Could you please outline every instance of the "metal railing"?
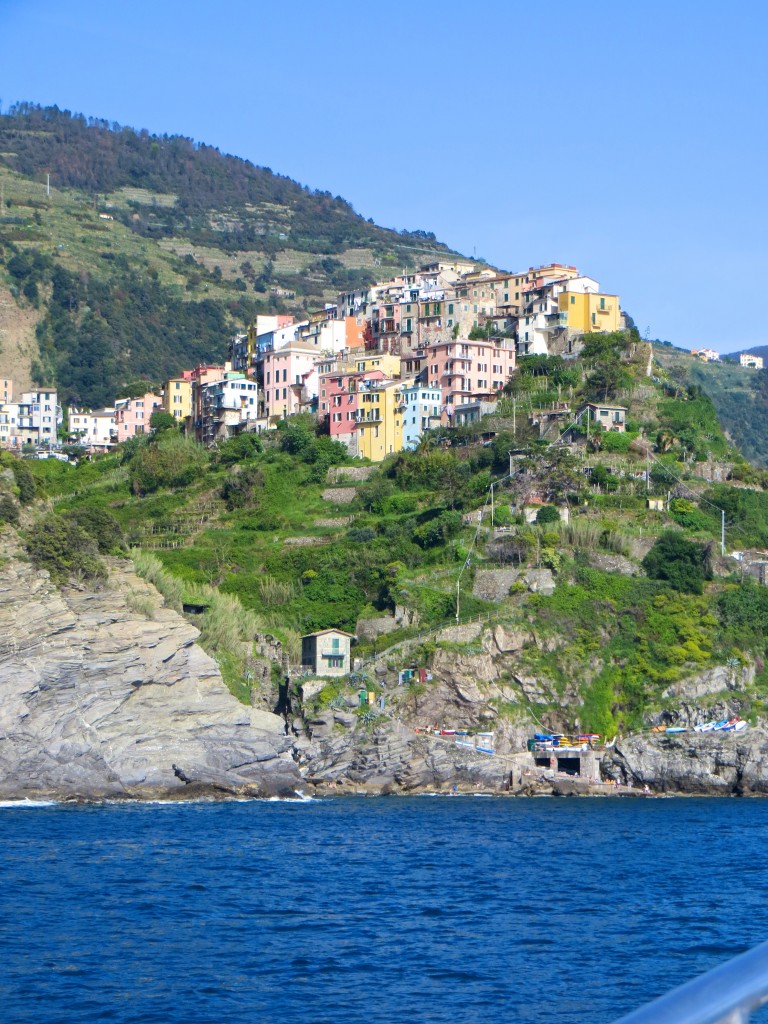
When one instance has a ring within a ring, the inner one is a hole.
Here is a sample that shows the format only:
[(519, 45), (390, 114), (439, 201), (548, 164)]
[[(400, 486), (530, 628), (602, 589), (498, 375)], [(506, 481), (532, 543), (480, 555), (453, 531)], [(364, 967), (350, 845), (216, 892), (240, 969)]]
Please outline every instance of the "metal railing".
[(768, 941), (751, 950), (734, 958), (618, 1020), (614, 1024), (747, 1024), (753, 1012), (768, 1000)]

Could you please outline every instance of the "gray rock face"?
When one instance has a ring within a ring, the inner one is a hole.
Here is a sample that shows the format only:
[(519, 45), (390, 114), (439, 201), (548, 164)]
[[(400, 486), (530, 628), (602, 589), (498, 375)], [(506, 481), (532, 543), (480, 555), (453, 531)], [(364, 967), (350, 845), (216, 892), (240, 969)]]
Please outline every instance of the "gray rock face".
[(370, 734), (360, 731), (329, 736), (306, 750), (303, 767), (307, 780), (318, 786), (342, 784), (345, 788), (361, 787), (379, 792), (430, 790), (454, 786), (499, 791), (507, 788), (513, 770), (506, 759), (486, 755), (457, 747), (446, 739), (418, 734), (396, 722), (389, 721), (380, 723)]
[(763, 729), (749, 729), (740, 733), (722, 733), (663, 735), (635, 735), (617, 743), (615, 748), (605, 753), (601, 767), (604, 776), (624, 782), (631, 778), (636, 784), (648, 784), (654, 791), (706, 795), (768, 795), (768, 735)]
[[(135, 575), (127, 562), (113, 565), (107, 587), (98, 593), (52, 587), (46, 574), (11, 556), (0, 567), (0, 798), (154, 798), (207, 793), (264, 795), (293, 791), (300, 782), (283, 721), (276, 715), (241, 705), (228, 691), (214, 661), (194, 642), (199, 632), (178, 614), (163, 607), (159, 594)], [(13, 545), (6, 541), (3, 554), (16, 555)]]

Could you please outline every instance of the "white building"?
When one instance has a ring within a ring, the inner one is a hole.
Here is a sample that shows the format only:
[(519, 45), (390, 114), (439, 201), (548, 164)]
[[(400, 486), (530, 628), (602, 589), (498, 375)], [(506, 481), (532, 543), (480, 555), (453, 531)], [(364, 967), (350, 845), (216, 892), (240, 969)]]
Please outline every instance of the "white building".
[(742, 353), (740, 356), (740, 365), (743, 367), (759, 369), (764, 369), (764, 359), (761, 357), (746, 353)]
[(441, 413), (442, 393), (440, 388), (431, 388), (416, 383), (402, 387), (401, 393), (402, 401), (405, 407), (403, 414), (403, 449), (413, 449), (417, 447), (422, 437), (427, 430), (439, 427), (441, 422)]
[(5, 401), (0, 406), (0, 447), (12, 449), (21, 447), (22, 441), (18, 429), (19, 404), (11, 401)]
[(111, 447), (116, 443), (117, 431), (115, 408), (106, 408), (93, 411), (68, 406), (68, 430), (70, 438), (74, 441), (92, 450), (105, 450)]
[(56, 390), (41, 390), (23, 393), (18, 400), (18, 413), (17, 420), (18, 434), (22, 444), (44, 445), (55, 446), (57, 442), (57, 428), (63, 421)]

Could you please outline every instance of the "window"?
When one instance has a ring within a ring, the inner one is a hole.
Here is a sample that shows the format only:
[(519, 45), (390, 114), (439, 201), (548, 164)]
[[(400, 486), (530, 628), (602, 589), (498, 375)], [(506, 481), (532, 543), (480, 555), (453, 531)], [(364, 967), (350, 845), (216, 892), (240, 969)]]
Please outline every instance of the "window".
[(344, 660), (343, 656), (335, 655), (326, 655), (328, 666), (334, 668), (343, 668)]
[(593, 312), (591, 317), (592, 325), (595, 325), (596, 323), (596, 313)]
[(454, 311), (454, 304), (449, 302), (448, 307), (448, 313), (449, 315), (453, 315)]
[(575, 295), (572, 295), (570, 298), (570, 302), (571, 304), (575, 304)]
[(605, 298), (601, 296), (600, 301), (600, 308), (601, 310), (605, 310)]

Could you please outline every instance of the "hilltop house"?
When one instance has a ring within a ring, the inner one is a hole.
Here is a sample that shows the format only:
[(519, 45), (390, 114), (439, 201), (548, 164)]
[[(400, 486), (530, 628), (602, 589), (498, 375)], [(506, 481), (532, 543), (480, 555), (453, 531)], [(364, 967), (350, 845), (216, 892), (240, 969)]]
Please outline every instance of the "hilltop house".
[(609, 430), (617, 432), (624, 432), (626, 428), (626, 407), (595, 403), (588, 403), (578, 411), (577, 419), (582, 425), (586, 421), (587, 426), (598, 424), (605, 430)]
[(350, 673), (350, 653), (351, 641), (357, 638), (353, 635), (337, 629), (326, 629), (302, 636), (302, 667), (319, 676), (342, 676)]

